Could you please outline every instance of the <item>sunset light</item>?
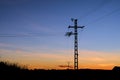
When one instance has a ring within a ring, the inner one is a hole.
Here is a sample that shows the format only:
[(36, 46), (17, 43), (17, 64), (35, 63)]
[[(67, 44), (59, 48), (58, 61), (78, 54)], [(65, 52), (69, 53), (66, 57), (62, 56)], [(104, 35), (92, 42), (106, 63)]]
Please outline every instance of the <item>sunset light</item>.
[[(68, 69), (67, 64), (68, 66), (68, 61), (69, 63), (70, 69), (74, 69), (74, 36), (68, 37), (67, 38), (64, 33), (74, 31), (73, 29), (68, 29), (69, 24), (70, 25), (74, 25), (73, 21), (72, 23), (70, 18), (74, 18), (78, 20), (78, 25), (85, 25), (84, 29), (78, 29), (78, 60), (79, 66), (78, 64), (79, 69), (102, 69), (109, 70), (113, 69), (114, 66), (120, 66), (120, 11), (120, 1), (118, 0), (64, 0), (0, 0), (0, 61), (6, 61), (12, 63), (16, 63), (22, 66), (25, 65), (29, 69), (47, 69), (45, 70), (52, 69)], [(67, 67), (61, 67), (58, 65), (62, 65)]]

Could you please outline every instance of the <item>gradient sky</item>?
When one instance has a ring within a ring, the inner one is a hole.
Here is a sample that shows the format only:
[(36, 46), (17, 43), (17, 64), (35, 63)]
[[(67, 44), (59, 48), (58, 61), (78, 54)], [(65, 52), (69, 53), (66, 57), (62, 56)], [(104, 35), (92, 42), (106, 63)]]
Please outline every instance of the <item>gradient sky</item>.
[(30, 68), (32, 69), (36, 68), (53, 69), (63, 69), (58, 65), (67, 65), (68, 62), (70, 62), (70, 65), (73, 66), (73, 46), (74, 38), (73, 36), (69, 37), (66, 37), (65, 34), (68, 31), (73, 31), (73, 29), (66, 28), (70, 25), (74, 25), (72, 21), (71, 22), (71, 18), (77, 18), (78, 20), (78, 25), (86, 27), (82, 30), (79, 29), (79, 64), (79, 68), (106, 69), (112, 69), (115, 65), (120, 66), (120, 0), (0, 0), (0, 60), (5, 61), (13, 62), (17, 63), (21, 65), (27, 65), (29, 69)]

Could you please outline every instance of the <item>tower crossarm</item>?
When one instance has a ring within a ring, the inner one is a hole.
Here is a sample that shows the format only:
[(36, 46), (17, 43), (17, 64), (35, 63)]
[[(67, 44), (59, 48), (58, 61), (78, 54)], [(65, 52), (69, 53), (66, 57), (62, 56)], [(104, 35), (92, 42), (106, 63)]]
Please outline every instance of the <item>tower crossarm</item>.
[[(81, 29), (85, 27), (86, 26), (77, 26), (77, 28), (81, 28)], [(68, 28), (75, 28), (75, 26), (68, 26)]]

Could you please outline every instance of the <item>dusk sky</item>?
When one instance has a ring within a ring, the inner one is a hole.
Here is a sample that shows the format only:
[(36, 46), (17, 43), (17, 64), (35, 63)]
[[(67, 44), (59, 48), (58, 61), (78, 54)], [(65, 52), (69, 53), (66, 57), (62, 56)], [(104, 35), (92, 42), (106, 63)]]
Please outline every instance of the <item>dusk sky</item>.
[(120, 0), (0, 0), (0, 60), (3, 61), (8, 61), (13, 63), (17, 63), (20, 65), (24, 65), (28, 66), (28, 68), (32, 69), (36, 68), (49, 69), (64, 69), (58, 66), (61, 65), (67, 65), (68, 62), (70, 62), (70, 65), (73, 66), (74, 53), (74, 36), (68, 37), (65, 36), (65, 33), (69, 31), (73, 31), (73, 29), (68, 29), (69, 24), (70, 26), (74, 25), (70, 18), (73, 18), (78, 19), (78, 25), (81, 26), (85, 26), (84, 30), (79, 29), (78, 31), (79, 33), (78, 37), (79, 45), (79, 68), (103, 69), (111, 69), (115, 66), (120, 66)]

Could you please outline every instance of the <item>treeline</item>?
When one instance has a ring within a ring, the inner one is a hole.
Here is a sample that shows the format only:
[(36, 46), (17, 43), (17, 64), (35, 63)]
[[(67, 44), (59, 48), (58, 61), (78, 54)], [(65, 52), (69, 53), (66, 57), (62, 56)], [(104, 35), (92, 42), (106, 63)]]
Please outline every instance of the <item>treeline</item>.
[(27, 71), (27, 67), (25, 66), (21, 66), (16, 63), (12, 63), (4, 61), (0, 61), (0, 71), (4, 71), (7, 70), (5, 71), (13, 70), (11, 71), (16, 70), (25, 70), (26, 69)]
[(120, 73), (119, 71), (115, 69), (116, 70), (97, 70), (85, 69), (75, 70), (77, 71), (73, 70), (48, 70), (40, 69), (30, 70), (25, 67), (22, 66), (22, 67), (17, 64), (13, 63), (5, 62), (0, 62), (0, 80), (120, 80)]

